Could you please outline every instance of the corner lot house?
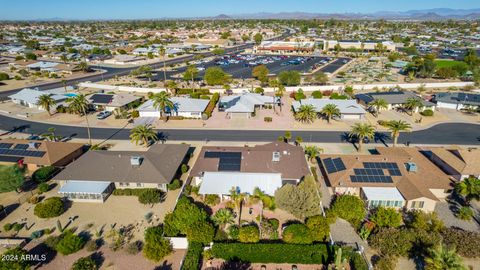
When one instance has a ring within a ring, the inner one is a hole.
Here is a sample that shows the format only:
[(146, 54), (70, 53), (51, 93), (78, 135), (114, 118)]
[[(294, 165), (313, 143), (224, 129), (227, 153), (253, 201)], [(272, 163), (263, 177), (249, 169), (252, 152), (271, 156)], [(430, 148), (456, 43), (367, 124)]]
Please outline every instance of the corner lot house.
[(444, 199), (451, 188), (451, 181), (448, 176), (427, 159), (417, 148), (390, 148), (380, 147), (376, 149), (380, 154), (370, 155), (321, 155), (321, 170), (327, 183), (335, 193), (357, 195), (364, 199), (369, 207), (382, 206), (411, 209), (418, 209), (429, 212), (434, 210), (437, 201)]
[(250, 118), (257, 108), (262, 108), (266, 105), (274, 105), (278, 103), (278, 99), (272, 96), (268, 96), (252, 93), (245, 93), (240, 95), (222, 96), (219, 101), (218, 110), (226, 112), (229, 118)]
[[(182, 116), (188, 118), (201, 118), (202, 114), (205, 110), (210, 101), (209, 100), (188, 98), (184, 97), (171, 97), (170, 99), (174, 105), (174, 109), (166, 108), (166, 112), (165, 115), (174, 116)], [(149, 100), (144, 103), (138, 108), (140, 118), (141, 117), (153, 117), (160, 118), (160, 111), (153, 107), (153, 100)]]
[(431, 147), (429, 148), (422, 148), (422, 153), (430, 159), (435, 164), (445, 172), (445, 173), (458, 180), (462, 180), (471, 176), (480, 177), (480, 150), (475, 148), (469, 149), (454, 147), (447, 148), (441, 147)]
[(239, 192), (252, 194), (256, 187), (269, 195), (274, 195), (274, 192), (283, 185), (287, 183), (295, 184), (301, 181), (303, 177), (310, 174), (303, 150), (302, 148), (282, 142), (274, 142), (264, 145), (237, 147), (203, 147), (195, 164), (190, 174), (193, 184), (200, 185), (199, 194), (216, 194), (222, 197), (228, 196), (233, 188)]
[(65, 166), (76, 159), (83, 154), (83, 144), (74, 143), (43, 141), (37, 141), (13, 139), (5, 139), (0, 141), (0, 164), (14, 164), (25, 165), (28, 170), (32, 172), (41, 167), (48, 166), (62, 167)]
[(341, 100), (319, 99), (315, 99), (311, 98), (309, 99), (305, 99), (298, 101), (293, 102), (292, 105), (294, 112), (298, 111), (299, 107), (303, 105), (313, 105), (317, 113), (320, 113), (324, 107), (328, 104), (333, 104), (339, 109), (341, 114), (340, 119), (349, 119), (360, 120), (364, 118), (366, 111), (354, 100)]
[(387, 110), (391, 110), (394, 108), (399, 108), (403, 107), (406, 103), (408, 99), (412, 98), (420, 100), (422, 103), (423, 107), (415, 109), (415, 112), (420, 112), (427, 109), (434, 110), (436, 106), (434, 103), (424, 100), (413, 92), (405, 91), (392, 91), (388, 92), (374, 92), (354, 95), (358, 103), (368, 108), (370, 103), (376, 99), (384, 99), (388, 104)]
[(480, 94), (458, 92), (454, 93), (448, 92), (441, 93), (436, 93), (434, 99), (434, 100), (439, 108), (444, 108), (460, 110), (470, 107), (476, 108), (480, 108)]
[(136, 102), (141, 100), (141, 98), (133, 95), (127, 94), (108, 94), (96, 93), (86, 97), (89, 102), (94, 106), (96, 110), (100, 110), (113, 111), (117, 109), (128, 109), (129, 105), (131, 105)]
[(59, 193), (71, 200), (85, 202), (103, 202), (109, 195), (114, 188), (157, 188), (166, 191), (167, 185), (177, 176), (180, 165), (184, 162), (189, 146), (184, 144), (167, 144), (157, 145), (152, 146), (146, 151), (90, 151), (68, 166), (53, 179), (60, 183), (60, 187)]

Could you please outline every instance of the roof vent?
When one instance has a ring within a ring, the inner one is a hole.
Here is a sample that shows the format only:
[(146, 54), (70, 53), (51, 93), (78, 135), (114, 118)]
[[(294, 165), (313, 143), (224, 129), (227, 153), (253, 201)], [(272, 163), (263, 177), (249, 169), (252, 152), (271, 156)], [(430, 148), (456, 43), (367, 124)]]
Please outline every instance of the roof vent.
[(37, 149), (38, 145), (36, 142), (29, 142), (28, 144), (28, 148), (33, 149)]
[(272, 157), (272, 161), (275, 162), (279, 162), (280, 160), (280, 152), (273, 152)]
[(133, 156), (130, 158), (130, 162), (132, 166), (140, 166), (143, 160), (143, 158), (139, 156)]
[(416, 172), (417, 170), (417, 165), (413, 162), (408, 162), (406, 165), (406, 167), (407, 171), (412, 172)]

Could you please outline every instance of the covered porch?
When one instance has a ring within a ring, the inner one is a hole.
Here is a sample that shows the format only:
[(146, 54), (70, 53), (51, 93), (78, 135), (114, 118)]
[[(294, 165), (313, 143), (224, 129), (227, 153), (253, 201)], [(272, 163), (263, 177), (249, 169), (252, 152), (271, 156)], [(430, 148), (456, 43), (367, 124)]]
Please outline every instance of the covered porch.
[(59, 189), (58, 193), (62, 195), (70, 200), (78, 202), (98, 202), (103, 203), (108, 197), (114, 189), (114, 185), (110, 182), (102, 181), (85, 181), (71, 180), (65, 182)]

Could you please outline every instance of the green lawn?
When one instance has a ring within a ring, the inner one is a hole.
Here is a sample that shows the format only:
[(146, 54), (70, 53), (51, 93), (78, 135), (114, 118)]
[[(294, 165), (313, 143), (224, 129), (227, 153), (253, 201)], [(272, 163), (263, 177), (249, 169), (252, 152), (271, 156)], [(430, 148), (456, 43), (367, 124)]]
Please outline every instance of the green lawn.
[(463, 63), (462, 61), (448, 60), (435, 60), (435, 63), (437, 68), (448, 67), (452, 67)]

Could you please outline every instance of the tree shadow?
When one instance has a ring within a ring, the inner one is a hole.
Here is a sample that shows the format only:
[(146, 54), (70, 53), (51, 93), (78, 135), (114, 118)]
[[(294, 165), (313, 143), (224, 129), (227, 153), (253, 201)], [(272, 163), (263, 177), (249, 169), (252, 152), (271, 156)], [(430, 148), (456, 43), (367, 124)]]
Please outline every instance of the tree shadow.
[(374, 137), (375, 144), (376, 143), (381, 142), (381, 143), (387, 147), (388, 147), (388, 143), (387, 145), (386, 140), (390, 140), (391, 139), (390, 135), (387, 134), (382, 132), (375, 132)]
[(240, 270), (246, 270), (250, 269), (251, 265), (251, 263), (247, 262), (229, 261), (222, 263), (222, 265), (220, 267), (221, 270), (229, 270), (233, 269)]
[(172, 270), (173, 268), (172, 269), (172, 264), (167, 262), (168, 261), (164, 261), (161, 265), (155, 267), (154, 270)]
[(90, 258), (95, 262), (97, 266), (99, 270), (103, 264), (105, 260), (105, 259), (104, 255), (102, 251), (97, 251), (90, 255)]
[(45, 244), (42, 242), (37, 245), (28, 251), (29, 254), (38, 255), (45, 255), (45, 260), (41, 260), (37, 261), (37, 262), (31, 266), (34, 266), (34, 269), (39, 269), (43, 267), (41, 266), (47, 265), (54, 260), (57, 255), (57, 252), (51, 249)]

